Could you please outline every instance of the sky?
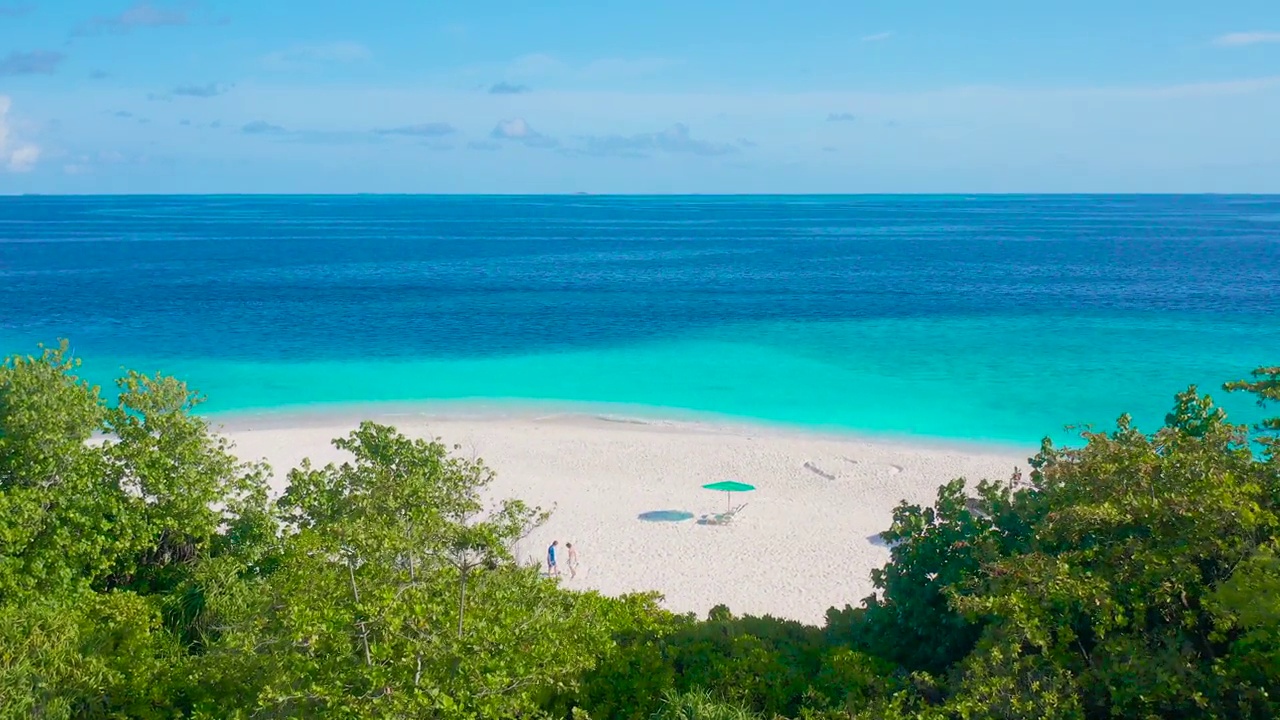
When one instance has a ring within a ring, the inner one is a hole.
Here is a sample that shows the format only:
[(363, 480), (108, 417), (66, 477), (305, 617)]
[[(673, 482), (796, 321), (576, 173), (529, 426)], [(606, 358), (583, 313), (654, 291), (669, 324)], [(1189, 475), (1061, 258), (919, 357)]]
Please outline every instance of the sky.
[(1280, 3), (1275, 0), (1078, 0), (1052, 3), (1023, 0), (782, 0), (464, 2), (452, 0), (114, 2), (110, 0), (0, 0), (0, 193), (561, 193), (1280, 192)]

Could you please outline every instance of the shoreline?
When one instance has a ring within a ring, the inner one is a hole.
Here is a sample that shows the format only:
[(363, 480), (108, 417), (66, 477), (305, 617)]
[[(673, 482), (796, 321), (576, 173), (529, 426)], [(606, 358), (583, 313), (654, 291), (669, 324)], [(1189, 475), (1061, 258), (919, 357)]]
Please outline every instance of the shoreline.
[[(412, 438), (438, 438), (463, 455), (483, 459), (497, 476), (485, 494), (489, 499), (515, 498), (553, 511), (548, 523), (534, 530), (515, 550), (518, 561), (540, 563), (553, 539), (577, 547), (582, 568), (576, 578), (561, 578), (566, 587), (614, 595), (640, 591), (659, 591), (668, 610), (701, 614), (722, 603), (737, 613), (772, 616), (821, 624), (828, 608), (855, 605), (874, 591), (869, 572), (889, 560), (890, 552), (878, 535), (889, 526), (898, 503), (933, 504), (938, 487), (954, 478), (1008, 480), (1015, 467), (1026, 470), (1029, 451), (971, 444), (914, 442), (746, 423), (714, 423), (623, 413), (564, 412), (546, 412), (547, 405), (492, 408), (472, 403), (326, 407), (204, 416), (218, 433), (234, 442), (233, 452), (243, 461), (267, 460), (272, 469), (272, 492), (284, 492), (287, 472), (308, 457), (317, 467), (349, 457), (330, 443), (365, 418), (389, 423)], [(701, 487), (727, 478), (754, 485), (755, 490), (733, 497)], [(699, 524), (698, 517), (724, 512), (728, 503), (747, 505), (728, 526)]]
[(1000, 455), (1027, 453), (1027, 458), (1039, 451), (1039, 444), (989, 439), (932, 436), (858, 429), (831, 425), (806, 425), (765, 419), (676, 408), (619, 403), (493, 398), (469, 398), (441, 400), (322, 403), (197, 413), (218, 433), (290, 428), (332, 428), (346, 425), (350, 431), (366, 420), (399, 427), (399, 423), (421, 424), (458, 422), (521, 421), (603, 427), (622, 425), (658, 432), (684, 432), (741, 437), (762, 436), (861, 443), (885, 447)]

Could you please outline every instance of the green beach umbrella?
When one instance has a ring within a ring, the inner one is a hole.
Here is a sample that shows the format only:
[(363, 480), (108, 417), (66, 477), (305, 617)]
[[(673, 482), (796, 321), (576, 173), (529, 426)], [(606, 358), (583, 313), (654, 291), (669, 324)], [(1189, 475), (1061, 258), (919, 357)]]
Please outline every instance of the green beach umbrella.
[(708, 484), (701, 486), (706, 489), (726, 492), (727, 504), (727, 513), (731, 508), (731, 493), (738, 492), (747, 492), (756, 489), (753, 485), (735, 481), (727, 480)]

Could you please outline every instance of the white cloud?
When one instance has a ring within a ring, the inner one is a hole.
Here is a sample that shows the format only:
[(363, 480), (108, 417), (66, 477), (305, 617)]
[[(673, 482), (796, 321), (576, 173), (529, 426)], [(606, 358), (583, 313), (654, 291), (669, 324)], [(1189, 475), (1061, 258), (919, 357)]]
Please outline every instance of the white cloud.
[(893, 36), (893, 32), (881, 32), (879, 33), (871, 34), (863, 36), (859, 39), (863, 42), (877, 42), (886, 40)]
[(41, 150), (37, 146), (31, 145), (25, 145), (15, 149), (9, 156), (8, 165), (8, 169), (14, 172), (27, 172), (33, 169), (41, 154)]
[(520, 143), (530, 147), (539, 147), (548, 148), (558, 146), (558, 141), (554, 138), (543, 135), (535, 130), (522, 118), (514, 118), (499, 122), (490, 133), (490, 137), (496, 140), (506, 140)]
[(513, 119), (501, 121), (497, 124), (492, 132), (492, 136), (496, 138), (509, 139), (523, 139), (537, 134), (527, 123), (523, 118), (515, 118)]
[[(1030, 84), (785, 92), (729, 88), (650, 92), (609, 85), (571, 90), (537, 82), (538, 91), (512, 99), (482, 92), (500, 76), (488, 75), (467, 86), (455, 80), (371, 83), (362, 78), (338, 78), (322, 84), (251, 80), (236, 85), (235, 106), (196, 121), (222, 117), (224, 132), (208, 133), (193, 145), (185, 135), (155, 136), (169, 150), (194, 157), (207, 151), (260, 162), (263, 143), (272, 143), (273, 152), (319, 153), (294, 134), (256, 136), (262, 145), (235, 133), (248, 121), (260, 118), (296, 132), (317, 123), (370, 137), (373, 129), (447, 120), (458, 128), (455, 157), (432, 152), (430, 161), (454, 168), (465, 190), (561, 188), (554, 183), (579, 183), (591, 190), (649, 191), (665, 176), (682, 189), (831, 191), (846, 186), (865, 192), (882, 184), (898, 190), (962, 189), (1231, 190), (1275, 191), (1280, 185), (1280, 151), (1270, 119), (1280, 116), (1280, 76), (1264, 74), (1178, 84)], [(652, 148), (686, 141), (678, 130), (653, 138), (676, 119), (690, 126), (692, 140), (726, 144), (747, 136), (761, 147), (708, 158), (651, 148), (664, 162), (636, 162), (634, 174), (608, 175), (615, 163), (561, 158), (556, 149), (570, 153), (587, 145), (581, 138), (604, 138), (592, 150), (623, 155), (639, 136)], [(434, 138), (385, 138), (358, 164), (368, 168), (385, 161), (386, 172), (368, 172), (370, 188), (436, 190), (444, 184), (397, 186), (391, 168), (408, 167)], [(75, 123), (87, 92), (103, 93), (93, 101), (101, 109), (128, 107), (111, 91), (78, 87), (55, 90), (41, 100), (40, 115)], [(42, 145), (53, 142), (25, 124), (29, 103), (16, 95), (9, 119), (14, 134)], [(483, 173), (466, 174), (465, 157), (477, 162), (511, 163), (512, 173), (481, 180)], [(29, 179), (71, 161), (47, 147)], [(1196, 173), (1195, 166), (1253, 164), (1250, 171)], [(811, 170), (775, 174), (767, 170), (789, 162), (813, 163)], [(110, 120), (99, 112), (62, 132), (69, 139), (93, 122)], [(560, 141), (542, 152), (525, 144), (536, 133)], [(858, 117), (857, 123), (823, 122), (829, 114), (849, 111)], [(738, 159), (756, 164), (752, 174), (727, 170)], [(236, 108), (257, 108), (258, 116), (233, 113)], [(115, 122), (109, 132), (124, 134), (126, 124)], [(133, 138), (151, 134), (129, 124)], [(102, 143), (119, 146), (116, 136), (102, 136)], [(500, 138), (488, 137), (501, 119)], [(180, 114), (152, 121), (175, 123)], [(998, 169), (1006, 164), (1016, 169), (1007, 176)], [(1065, 167), (1064, 155), (1079, 166)]]
[(9, 172), (27, 172), (33, 169), (39, 159), (41, 152), (39, 147), (30, 143), (21, 143), (13, 139), (8, 121), (8, 112), (11, 107), (11, 99), (7, 96), (0, 95), (0, 162)]
[(1242, 46), (1265, 43), (1280, 43), (1280, 32), (1255, 31), (1251, 32), (1240, 32), (1224, 34), (1214, 39), (1214, 44), (1221, 46)]

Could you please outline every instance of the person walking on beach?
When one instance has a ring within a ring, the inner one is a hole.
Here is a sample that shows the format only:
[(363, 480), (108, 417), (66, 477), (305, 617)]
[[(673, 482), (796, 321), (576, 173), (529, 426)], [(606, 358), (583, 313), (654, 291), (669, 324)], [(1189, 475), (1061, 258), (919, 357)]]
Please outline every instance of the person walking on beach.
[(547, 556), (548, 576), (559, 576), (559, 572), (556, 559), (556, 549), (559, 541), (553, 541), (547, 551)]
[(578, 563), (577, 552), (571, 543), (566, 543), (567, 557), (567, 563), (571, 579), (576, 578), (576, 571)]

